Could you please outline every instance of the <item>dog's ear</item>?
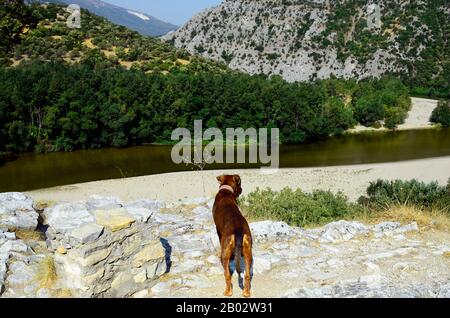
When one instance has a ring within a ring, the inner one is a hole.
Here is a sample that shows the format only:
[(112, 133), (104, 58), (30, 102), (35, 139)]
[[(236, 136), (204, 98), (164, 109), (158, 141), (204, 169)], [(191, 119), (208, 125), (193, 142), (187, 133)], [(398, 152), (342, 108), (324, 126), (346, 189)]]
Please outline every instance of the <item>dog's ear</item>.
[(216, 178), (219, 183), (222, 184), (223, 184), (224, 180), (225, 180), (225, 176), (224, 175), (220, 175), (222, 176), (219, 176)]
[(236, 181), (236, 184), (240, 186), (241, 184), (241, 179), (239, 175), (235, 175), (233, 176), (235, 183)]

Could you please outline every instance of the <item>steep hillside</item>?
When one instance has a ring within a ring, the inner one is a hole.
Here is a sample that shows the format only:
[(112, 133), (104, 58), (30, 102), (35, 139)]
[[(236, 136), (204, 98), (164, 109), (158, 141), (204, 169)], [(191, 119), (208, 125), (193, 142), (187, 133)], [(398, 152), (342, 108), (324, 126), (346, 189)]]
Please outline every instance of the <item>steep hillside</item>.
[(93, 14), (86, 10), (82, 10), (81, 18), (82, 20), (81, 29), (71, 29), (66, 26), (66, 20), (69, 15), (64, 6), (53, 4), (45, 4), (33, 7), (35, 19), (34, 26), (26, 25), (23, 30), (21, 36), (12, 42), (12, 47), (5, 48), (0, 45), (0, 64), (16, 66), (26, 60), (65, 61), (73, 64), (81, 61), (92, 60), (92, 64), (117, 65), (121, 65), (128, 69), (133, 68), (140, 69), (146, 72), (160, 72), (165, 73), (179, 70), (206, 71), (220, 71), (226, 69), (226, 65), (201, 58), (192, 56), (185, 49), (177, 49), (155, 38), (143, 36), (125, 27), (114, 24), (103, 18)]
[(156, 36), (160, 36), (177, 29), (178, 27), (172, 24), (160, 20), (145, 13), (127, 9), (117, 6), (98, 0), (44, 0), (41, 2), (50, 2), (70, 4), (78, 4), (82, 8), (86, 9), (95, 14), (106, 18), (110, 21), (116, 24), (125, 26), (144, 35)]
[(198, 15), (177, 31), (167, 34), (164, 39), (199, 55), (228, 63), (231, 68), (242, 70), (252, 74), (264, 73), (270, 75), (277, 74), (289, 81), (304, 81), (329, 78), (333, 76), (360, 79), (374, 76), (378, 77), (386, 73), (398, 73), (406, 78), (413, 77), (416, 89), (434, 86), (439, 90), (448, 90), (448, 83), (450, 76), (449, 48), (450, 8), (448, 1), (442, 0), (408, 1), (386, 0), (378, 1), (381, 12), (381, 27), (368, 28), (369, 7), (374, 1), (360, 0), (353, 1), (345, 0), (224, 0), (222, 4)]

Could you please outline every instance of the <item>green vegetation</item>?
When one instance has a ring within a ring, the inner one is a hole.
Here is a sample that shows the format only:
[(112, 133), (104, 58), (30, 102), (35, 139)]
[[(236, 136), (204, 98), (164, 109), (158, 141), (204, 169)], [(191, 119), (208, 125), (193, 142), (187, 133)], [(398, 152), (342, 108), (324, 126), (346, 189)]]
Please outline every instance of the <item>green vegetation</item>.
[(305, 193), (298, 189), (294, 191), (288, 187), (279, 192), (275, 192), (270, 189), (263, 190), (257, 189), (256, 191), (249, 194), (243, 199), (243, 208), (246, 215), (252, 218), (265, 218), (283, 221), (291, 225), (298, 226), (307, 226), (323, 224), (357, 214), (361, 208), (358, 205), (349, 203), (347, 197), (341, 193), (335, 194), (323, 191), (315, 191), (311, 194)]
[(0, 153), (17, 153), (31, 151), (68, 151), (112, 146), (122, 147), (147, 143), (164, 143), (170, 141), (171, 131), (178, 127), (193, 127), (193, 120), (202, 119), (206, 128), (215, 127), (222, 129), (229, 127), (280, 127), (282, 143), (302, 143), (341, 134), (359, 122), (366, 125), (373, 125), (385, 120), (388, 127), (393, 129), (404, 120), (404, 115), (410, 106), (407, 87), (395, 78), (370, 79), (359, 82), (333, 79), (308, 83), (288, 83), (279, 77), (252, 76), (231, 70), (222, 64), (192, 56), (187, 52), (153, 38), (142, 36), (121, 26), (113, 25), (104, 19), (82, 10), (82, 29), (70, 29), (64, 24), (68, 13), (60, 6), (51, 4), (26, 7), (22, 5), (15, 11), (26, 12), (23, 19), (16, 18), (19, 26), (12, 35), (6, 35), (14, 45), (10, 46), (3, 45), (0, 51), (0, 109)]
[[(405, 67), (406, 71), (396, 75), (404, 81), (410, 88), (413, 95), (424, 96), (432, 96), (440, 98), (450, 98), (449, 82), (450, 76), (450, 52), (448, 38), (448, 32), (450, 25), (447, 0), (437, 0), (420, 2), (412, 1), (399, 7), (397, 1), (384, 1), (382, 11), (382, 25), (380, 30), (370, 30), (366, 28), (367, 24), (366, 18), (361, 10), (368, 2), (364, 0), (339, 2), (332, 10), (323, 32), (318, 36), (315, 42), (323, 44), (319, 47), (323, 49), (330, 45), (337, 49), (337, 54), (343, 62), (349, 55), (355, 57), (359, 63), (365, 63), (380, 49), (384, 49), (395, 55), (405, 52), (407, 58), (397, 62)], [(335, 33), (335, 40), (331, 44), (326, 38)], [(398, 48), (392, 47), (392, 41), (398, 42)]]
[[(112, 24), (107, 20), (83, 10), (81, 14), (82, 23), (80, 29), (71, 29), (66, 26), (66, 20), (69, 15), (64, 6), (53, 4), (25, 6), (22, 0), (13, 0), (17, 9), (13, 11), (9, 11), (11, 7), (10, 0), (0, 0), (0, 10), (6, 10), (7, 14), (1, 20), (2, 39), (10, 46), (1, 43), (0, 58), (0, 65), (18, 65), (21, 61), (34, 60), (66, 62), (72, 64), (85, 61), (93, 63), (98, 67), (109, 66), (138, 69), (145, 72), (200, 72), (204, 71), (219, 72), (228, 71), (225, 65), (190, 55), (186, 50), (178, 49), (155, 38), (143, 36), (122, 26)], [(27, 12), (19, 16), (15, 12)], [(9, 24), (14, 25), (13, 29)]]
[(36, 26), (37, 20), (32, 11), (29, 7), (25, 6), (21, 0), (0, 0), (0, 49), (2, 54), (6, 53), (12, 46), (19, 43), (22, 35), (27, 32), (28, 29)]
[(424, 208), (443, 210), (450, 212), (450, 193), (446, 187), (440, 186), (436, 181), (428, 184), (416, 180), (406, 181), (397, 180), (391, 181), (379, 180), (371, 183), (367, 190), (367, 197), (361, 197), (358, 202), (373, 209), (382, 209), (394, 205), (411, 205), (421, 209), (426, 209)]
[[(387, 214), (391, 214), (396, 211), (403, 214), (399, 217), (404, 218), (406, 213), (411, 217), (422, 216), (422, 212), (432, 215), (432, 211), (439, 211), (450, 216), (450, 179), (447, 187), (443, 187), (434, 182), (427, 184), (415, 180), (407, 181), (384, 181), (380, 180), (371, 184), (367, 190), (367, 197), (361, 197), (357, 203), (351, 203), (346, 196), (341, 193), (334, 194), (330, 192), (318, 191), (311, 193), (305, 193), (300, 190), (293, 191), (290, 187), (277, 192), (268, 189), (264, 190), (258, 189), (241, 199), (242, 208), (246, 216), (257, 219), (262, 218), (283, 221), (294, 226), (311, 226), (322, 225), (326, 223), (343, 219), (357, 219), (363, 218), (376, 219)], [(400, 207), (407, 207), (407, 209), (399, 208)]]
[(442, 100), (438, 102), (438, 106), (434, 110), (430, 119), (431, 122), (441, 124), (442, 126), (447, 128), (450, 127), (450, 101), (446, 101)]

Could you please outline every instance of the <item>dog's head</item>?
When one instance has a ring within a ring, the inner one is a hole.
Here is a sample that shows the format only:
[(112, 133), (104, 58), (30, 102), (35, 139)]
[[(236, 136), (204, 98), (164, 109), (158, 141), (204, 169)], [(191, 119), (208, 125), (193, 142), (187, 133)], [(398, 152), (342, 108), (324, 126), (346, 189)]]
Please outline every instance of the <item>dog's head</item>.
[(242, 191), (241, 184), (241, 179), (239, 175), (223, 175), (217, 177), (218, 183), (219, 181), (220, 186), (227, 185), (233, 188), (236, 199), (237, 198), (241, 195)]

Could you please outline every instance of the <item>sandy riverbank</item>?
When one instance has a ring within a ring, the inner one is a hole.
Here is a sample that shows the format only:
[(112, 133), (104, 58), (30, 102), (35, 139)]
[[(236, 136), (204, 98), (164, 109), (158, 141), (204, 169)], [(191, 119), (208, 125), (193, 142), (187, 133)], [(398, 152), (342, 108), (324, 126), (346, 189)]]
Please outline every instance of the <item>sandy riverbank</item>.
[[(412, 107), (404, 124), (398, 126), (398, 130), (428, 129), (433, 127), (433, 124), (429, 121), (433, 111), (437, 106), (438, 101), (436, 100), (421, 98), (416, 98), (411, 98), (412, 102)], [(378, 129), (370, 127), (366, 127), (361, 125), (359, 125), (349, 131), (349, 133), (358, 133), (368, 131), (386, 131), (389, 130), (383, 127)]]
[(354, 200), (364, 193), (369, 183), (378, 179), (402, 179), (407, 180), (415, 178), (422, 181), (429, 182), (435, 180), (444, 185), (450, 177), (450, 157), (443, 157), (439, 158), (391, 163), (357, 165), (315, 168), (281, 169), (274, 175), (262, 175), (259, 170), (242, 170), (220, 171), (190, 172), (173, 173), (121, 179), (92, 182), (32, 191), (27, 193), (35, 200), (58, 201), (66, 200), (70, 201), (84, 199), (93, 194), (118, 197), (125, 201), (147, 198), (163, 200), (167, 202), (173, 202), (187, 198), (208, 197), (214, 197), (218, 187), (215, 177), (223, 173), (236, 173), (241, 175), (243, 182), (244, 195), (254, 190), (258, 187), (263, 188), (270, 187), (275, 190), (279, 190), (285, 187), (300, 188), (305, 191), (311, 191), (315, 189), (330, 190), (334, 192), (342, 191)]

